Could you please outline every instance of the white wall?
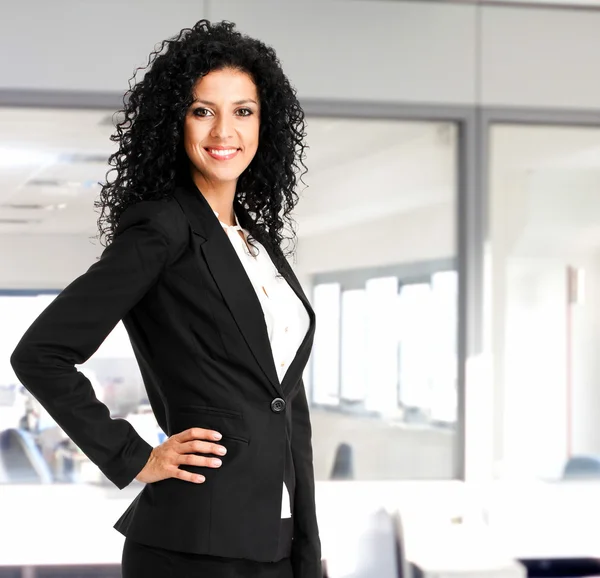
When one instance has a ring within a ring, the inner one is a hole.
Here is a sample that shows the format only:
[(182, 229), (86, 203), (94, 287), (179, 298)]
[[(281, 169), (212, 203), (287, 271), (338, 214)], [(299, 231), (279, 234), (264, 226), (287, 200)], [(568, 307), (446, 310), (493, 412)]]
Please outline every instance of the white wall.
[(481, 11), (481, 102), (489, 106), (517, 105), (527, 107), (542, 107), (598, 109), (600, 105), (600, 77), (597, 72), (600, 66), (600, 11), (565, 10), (509, 7), (487, 7)]
[[(498, 265), (504, 280), (497, 276), (495, 286), (504, 284), (504, 300), (495, 302), (501, 325), (496, 334), (503, 342), (495, 344), (496, 368), (494, 385), (502, 400), (495, 406), (496, 433), (500, 436), (496, 450), (496, 473), (500, 476), (519, 476), (552, 478), (559, 477), (568, 456), (580, 454), (600, 454), (600, 433), (597, 416), (600, 405), (600, 360), (598, 354), (600, 343), (600, 257), (596, 251), (576, 254), (564, 252), (551, 258), (535, 255), (527, 257), (509, 255)], [(571, 306), (571, 322), (567, 321), (567, 266), (580, 268), (585, 271), (585, 302)]]
[(5, 56), (1, 61), (0, 88), (39, 90), (85, 91), (123, 93), (128, 87), (128, 81), (136, 67), (145, 65), (154, 46), (205, 16), (205, 2), (201, 0), (179, 0), (168, 2), (161, 0), (87, 0), (83, 2), (76, 0), (59, 0), (55, 2), (34, 0), (27, 2), (11, 2), (9, 7), (3, 7), (3, 16), (0, 20), (0, 49)]
[(600, 101), (600, 11), (446, 4), (439, 2), (358, 0), (262, 0), (251, 2), (244, 0), (130, 0), (123, 2), (116, 0), (57, 0), (51, 3), (36, 0), (11, 4), (0, 21), (0, 49), (3, 54), (18, 54), (18, 58), (5, 58), (2, 62), (0, 89), (91, 91), (123, 93), (135, 66), (143, 66), (155, 44), (206, 16), (212, 20), (228, 19), (236, 22), (241, 30), (274, 46), (301, 98), (452, 104), (480, 104), (494, 106), (542, 106), (597, 109)]
[[(15, 54), (14, 47), (19, 44), (19, 57), (3, 59), (0, 88), (44, 89), (124, 92), (134, 67), (144, 65), (154, 44), (205, 17), (215, 20), (227, 19), (236, 22), (242, 31), (273, 45), (300, 97), (354, 100), (472, 103), (475, 96), (475, 11), (473, 7), (407, 2), (324, 0), (277, 0), (241, 1), (155, 0), (101, 1), (57, 0), (51, 3), (36, 0), (28, 3), (11, 3), (10, 18), (3, 18), (0, 24), (0, 48), (4, 54)], [(22, 44), (25, 29), (28, 39), (37, 39), (35, 44)]]
[(585, 270), (585, 293), (583, 302), (573, 308), (573, 375), (571, 439), (573, 453), (600, 455), (600, 429), (598, 425), (598, 408), (600, 408), (600, 357), (597, 353), (600, 349), (600, 252), (596, 252), (573, 260), (575, 266)]
[(391, 216), (386, 218), (347, 228), (336, 230), (329, 233), (299, 239), (297, 269), (303, 275), (340, 270), (450, 258), (456, 255), (454, 203), (446, 203)]
[(566, 374), (566, 295), (565, 264), (561, 258), (550, 259), (509, 257), (505, 263), (507, 298), (504, 312), (505, 334), (504, 381), (495, 385), (504, 389), (504, 411), (501, 417), (504, 443), (502, 473), (507, 476), (552, 478), (558, 476), (567, 457)]
[(394, 101), (444, 103), (471, 103), (476, 97), (475, 73), (476, 55), (476, 11), (474, 6), (419, 2), (324, 0), (294, 1), (266, 0), (256, 3), (243, 0), (217, 0), (209, 2), (210, 17), (215, 20), (226, 19), (235, 21), (242, 30), (273, 45), (276, 49), (286, 70), (302, 97), (344, 100)]

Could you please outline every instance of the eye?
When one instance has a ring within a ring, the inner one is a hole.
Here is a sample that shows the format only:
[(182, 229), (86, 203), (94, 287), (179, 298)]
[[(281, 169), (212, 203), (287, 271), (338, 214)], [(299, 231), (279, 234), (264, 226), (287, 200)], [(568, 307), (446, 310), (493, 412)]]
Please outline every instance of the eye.
[(209, 110), (205, 108), (199, 107), (194, 110), (193, 113), (196, 116), (202, 117), (207, 116), (204, 114), (198, 114), (200, 110), (201, 111), (210, 112)]
[(241, 108), (243, 109), (239, 109), (238, 112), (245, 111), (249, 114), (244, 114), (240, 116), (249, 116), (253, 114), (253, 111), (251, 109), (247, 108)]

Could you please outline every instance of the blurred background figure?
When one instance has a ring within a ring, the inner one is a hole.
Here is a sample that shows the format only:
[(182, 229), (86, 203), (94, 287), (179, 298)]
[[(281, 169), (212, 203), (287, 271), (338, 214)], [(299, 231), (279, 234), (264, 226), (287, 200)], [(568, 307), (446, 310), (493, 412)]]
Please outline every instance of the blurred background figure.
[(349, 444), (341, 443), (336, 450), (332, 471), (330, 477), (331, 480), (350, 480), (354, 479), (354, 470), (353, 463), (352, 448)]

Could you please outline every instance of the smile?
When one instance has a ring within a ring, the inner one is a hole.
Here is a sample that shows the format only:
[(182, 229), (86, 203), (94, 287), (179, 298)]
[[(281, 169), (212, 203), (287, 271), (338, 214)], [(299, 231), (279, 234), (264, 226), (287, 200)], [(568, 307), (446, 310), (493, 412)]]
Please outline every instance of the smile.
[(231, 159), (236, 156), (239, 150), (235, 148), (227, 149), (214, 149), (207, 148), (205, 149), (210, 156), (218, 160), (227, 160)]

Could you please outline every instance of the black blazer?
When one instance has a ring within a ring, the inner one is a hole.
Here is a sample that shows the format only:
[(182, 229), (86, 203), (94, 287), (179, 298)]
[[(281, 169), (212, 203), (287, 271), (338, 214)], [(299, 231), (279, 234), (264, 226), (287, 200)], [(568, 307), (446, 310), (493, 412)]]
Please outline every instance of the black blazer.
[[(17, 377), (88, 457), (120, 489), (128, 485), (146, 464), (152, 449), (125, 419), (111, 419), (108, 408), (96, 398), (89, 380), (73, 366), (89, 359), (121, 318), (128, 332), (155, 417), (168, 436), (194, 426), (219, 430), (228, 451), (220, 468), (179, 466), (207, 477), (203, 485), (172, 478), (146, 485), (114, 527), (123, 534), (142, 543), (179, 551), (272, 562), (291, 555), (295, 576), (305, 578), (321, 577), (320, 544), (315, 508), (310, 417), (302, 375), (311, 350), (315, 326), (315, 315), (289, 264), (279, 270), (307, 308), (311, 325), (281, 383), (277, 376), (261, 305), (238, 257), (212, 209), (190, 178), (185, 180), (168, 200), (142, 201), (124, 210), (112, 241), (95, 264), (63, 290), (26, 331), (10, 358)], [(292, 520), (281, 520), (282, 485), (285, 478), (292, 498)], [(235, 211), (242, 223), (248, 217), (236, 201)]]

